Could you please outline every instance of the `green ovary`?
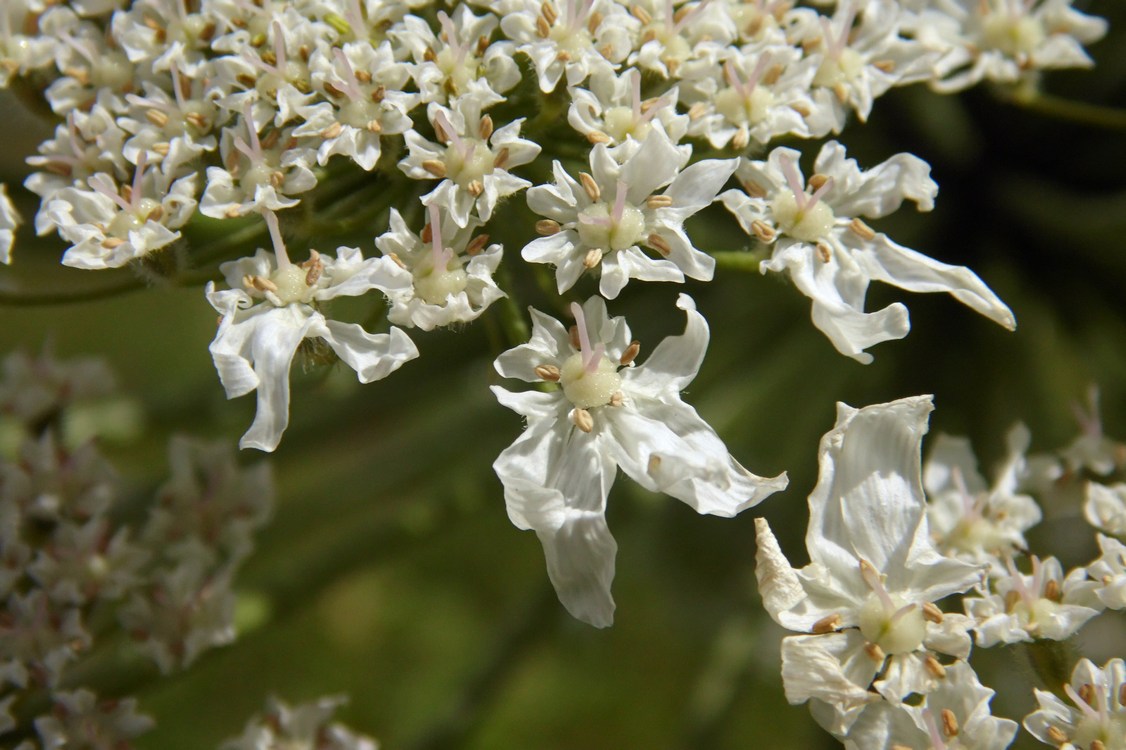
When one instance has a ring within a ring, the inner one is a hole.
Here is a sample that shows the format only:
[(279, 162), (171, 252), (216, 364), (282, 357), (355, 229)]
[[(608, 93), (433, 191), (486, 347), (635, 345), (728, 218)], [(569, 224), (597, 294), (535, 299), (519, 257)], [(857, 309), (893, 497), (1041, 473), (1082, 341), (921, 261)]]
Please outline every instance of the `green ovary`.
[(774, 104), (775, 98), (769, 90), (757, 85), (751, 92), (750, 96), (745, 96), (734, 88), (728, 88), (721, 91), (715, 97), (716, 110), (726, 119), (733, 124), (746, 125), (753, 125), (764, 119)]
[(448, 261), (445, 270), (437, 270), (428, 257), (414, 272), (414, 287), (416, 295), (429, 304), (439, 305), (444, 304), (451, 295), (456, 295), (465, 290), (467, 283), (467, 273), (462, 267), (460, 260), (455, 256)]
[(602, 356), (594, 372), (588, 372), (584, 366), (582, 355), (576, 352), (565, 361), (560, 369), (560, 380), (565, 396), (578, 408), (587, 409), (608, 404), (614, 394), (620, 390), (622, 381), (618, 374), (616, 365), (609, 358)]
[(619, 221), (615, 223), (611, 220), (609, 206), (604, 203), (596, 203), (581, 211), (577, 229), (581, 240), (586, 247), (601, 249), (605, 252), (624, 249), (638, 244), (645, 235), (645, 218), (640, 210), (632, 206), (625, 206)]
[[(861, 632), (868, 641), (876, 644), (887, 654), (891, 655), (910, 652), (919, 648), (926, 636), (926, 622), (920, 607), (911, 605), (900, 597), (892, 596), (891, 601), (895, 608), (889, 611), (880, 597), (873, 592), (862, 606), (858, 614), (859, 625)], [(909, 610), (893, 618), (904, 606), (912, 606)]]
[(276, 295), (283, 304), (290, 304), (296, 302), (308, 302), (310, 288), (306, 283), (307, 271), (299, 266), (291, 265), (289, 267), (276, 271), (270, 279), (277, 287)]
[(1006, 13), (993, 13), (983, 19), (984, 41), (991, 47), (1009, 55), (1030, 54), (1046, 39), (1045, 31), (1039, 21), (1027, 16), (1015, 17)]
[(788, 190), (781, 190), (771, 204), (771, 209), (776, 223), (784, 233), (795, 239), (812, 243), (824, 238), (834, 224), (835, 216), (831, 208), (821, 200), (804, 210), (799, 210), (794, 194)]
[(840, 83), (846, 83), (854, 80), (864, 67), (864, 62), (861, 56), (856, 51), (846, 47), (835, 57), (826, 56), (817, 71), (813, 80), (813, 85), (831, 88)]

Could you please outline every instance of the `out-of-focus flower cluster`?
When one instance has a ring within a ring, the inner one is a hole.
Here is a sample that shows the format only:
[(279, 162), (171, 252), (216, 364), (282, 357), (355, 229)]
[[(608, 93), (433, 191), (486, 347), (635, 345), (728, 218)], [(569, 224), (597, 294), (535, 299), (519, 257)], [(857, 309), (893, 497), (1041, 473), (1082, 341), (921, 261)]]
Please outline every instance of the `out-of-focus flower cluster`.
[[(799, 570), (790, 567), (766, 521), (758, 520), (758, 580), (770, 616), (787, 629), (801, 632), (782, 641), (782, 673), (788, 699), (795, 704), (809, 701), (814, 718), (851, 748), (950, 747), (1004, 748), (1015, 738), (1017, 723), (989, 715), (993, 691), (982, 685), (969, 663), (971, 648), (1039, 641), (1066, 641), (1100, 612), (1126, 607), (1126, 549), (1121, 538), (1097, 534), (1100, 558), (1065, 572), (1058, 560), (1029, 553), (1024, 533), (1042, 519), (1041, 507), (1032, 496), (1087, 494), (1084, 515), (1103, 531), (1122, 519), (1121, 496), (1095, 479), (1121, 477), (1126, 470), (1126, 446), (1102, 436), (1096, 405), (1082, 414), (1083, 432), (1072, 444), (1052, 454), (1027, 455), (1031, 436), (1022, 424), (1010, 431), (1007, 456), (991, 485), (980, 474), (968, 440), (942, 435), (933, 441), (926, 464), (919, 463), (920, 447), (931, 406), (929, 398), (914, 398), (857, 410), (840, 405), (837, 427), (822, 440), (820, 481), (809, 498), (811, 518), (805, 542), (812, 562)], [(1058, 746), (1104, 749), (1121, 746), (1126, 727), (1122, 659), (1113, 659), (1102, 671), (1085, 658), (1076, 667), (1072, 685), (1064, 688), (1070, 706), (1048, 691), (1036, 690), (1041, 709), (1025, 718), (1024, 726), (1042, 741)], [(950, 611), (950, 595), (959, 595), (962, 612)]]

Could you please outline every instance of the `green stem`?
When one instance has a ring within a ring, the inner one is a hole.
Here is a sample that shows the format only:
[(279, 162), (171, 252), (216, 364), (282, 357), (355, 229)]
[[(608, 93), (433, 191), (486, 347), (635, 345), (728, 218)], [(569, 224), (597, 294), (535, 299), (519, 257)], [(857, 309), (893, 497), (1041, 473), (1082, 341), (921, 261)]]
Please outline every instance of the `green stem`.
[(1126, 130), (1126, 110), (1085, 102), (1072, 100), (1036, 91), (1027, 92), (1020, 90), (1012, 91), (998, 90), (998, 95), (1003, 101), (1039, 114), (1063, 120), (1110, 130)]
[(759, 266), (766, 257), (765, 251), (755, 249), (751, 251), (718, 251), (711, 254), (716, 261), (717, 268), (748, 272), (759, 272)]

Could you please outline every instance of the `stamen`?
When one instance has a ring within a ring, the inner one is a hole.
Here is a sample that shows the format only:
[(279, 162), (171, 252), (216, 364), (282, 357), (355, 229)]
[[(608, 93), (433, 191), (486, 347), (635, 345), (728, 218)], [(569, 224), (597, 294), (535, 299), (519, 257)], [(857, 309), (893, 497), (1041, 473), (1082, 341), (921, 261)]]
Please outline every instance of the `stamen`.
[(284, 271), (290, 268), (292, 264), (287, 255), (284, 243), (280, 231), (279, 223), (276, 215), (274, 211), (267, 209), (262, 213), (267, 224), (273, 245), (277, 264), (278, 271)]
[(577, 303), (572, 302), (571, 311), (575, 318), (577, 331), (580, 344), (580, 353), (582, 357), (583, 369), (589, 373), (594, 373), (605, 351), (605, 346), (601, 343), (592, 348), (582, 307)]
[(613, 223), (616, 225), (620, 223), (622, 218), (627, 191), (627, 187), (624, 181), (618, 180), (616, 184), (615, 199), (612, 214)]
[(273, 24), (274, 40), (275, 68), (278, 74), (284, 77), (284, 73), (287, 63), (285, 42), (283, 28), (279, 21), (275, 20)]
[(821, 184), (809, 198), (803, 210), (812, 209), (816, 204), (822, 195), (830, 189), (833, 183), (833, 179), (828, 177), (823, 184)]
[(139, 151), (133, 180), (131, 190), (131, 210), (136, 211), (139, 207), (140, 202), (142, 198), (142, 181), (146, 166), (146, 159), (147, 151), (143, 149)]
[(429, 215), (432, 237), (432, 258), (435, 271), (447, 271), (449, 262), (452, 256), (452, 252), (444, 248), (441, 235), (440, 218), (437, 203), (432, 203), (427, 206)]
[(895, 604), (883, 585), (879, 572), (867, 560), (861, 559), (859, 565), (862, 578), (872, 591), (877, 595), (884, 606), (885, 612), (894, 612), (896, 608)]
[(784, 176), (791, 191), (793, 193), (798, 210), (804, 212), (806, 208), (808, 196), (805, 193), (801, 179), (801, 174), (795, 165), (793, 157), (788, 154), (782, 154), (779, 158), (780, 165)]
[(95, 191), (109, 198), (124, 211), (130, 211), (132, 206), (119, 194), (112, 180), (106, 175), (102, 173), (98, 173), (86, 179), (88, 185)]
[(337, 47), (333, 49), (334, 56), (343, 72), (339, 77), (340, 83), (338, 87), (354, 101), (360, 101), (363, 97), (362, 92), (354, 71), (342, 48)]
[(1063, 686), (1064, 691), (1076, 706), (1087, 716), (1093, 718), (1099, 718), (1098, 712), (1078, 694), (1070, 684), (1066, 683)]
[(632, 107), (634, 122), (640, 121), (642, 116), (641, 103), (641, 76), (640, 72), (635, 68), (630, 71), (631, 75)]
[(922, 713), (927, 729), (928, 736), (933, 750), (946, 750), (947, 747), (935, 722), (933, 714), (930, 709), (924, 709)]

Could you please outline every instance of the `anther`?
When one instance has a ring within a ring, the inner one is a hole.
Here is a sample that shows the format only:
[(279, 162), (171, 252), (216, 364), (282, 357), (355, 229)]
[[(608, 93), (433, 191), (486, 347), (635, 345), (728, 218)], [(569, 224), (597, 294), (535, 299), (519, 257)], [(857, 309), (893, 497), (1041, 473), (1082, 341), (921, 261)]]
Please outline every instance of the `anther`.
[(536, 18), (536, 32), (539, 37), (547, 39), (550, 36), (551, 24), (541, 15)]
[(827, 634), (835, 631), (841, 626), (842, 619), (839, 613), (834, 613), (821, 618), (814, 623), (811, 628), (812, 633), (818, 635)]
[(767, 194), (767, 190), (757, 183), (748, 180), (746, 181), (741, 181), (741, 185), (746, 193), (751, 197), (760, 199), (765, 198)]
[(1059, 582), (1054, 579), (1049, 579), (1044, 588), (1044, 598), (1056, 602), (1060, 602), (1062, 598), (1062, 594)]
[(611, 395), (609, 402), (608, 402), (610, 406), (615, 407), (620, 407), (624, 402), (624, 395), (621, 391), (617, 391)]
[(741, 127), (735, 134), (732, 139), (732, 146), (739, 151), (745, 148), (749, 145), (749, 133), (745, 127)]
[(662, 461), (660, 456), (652, 453), (647, 464), (647, 474), (654, 475), (659, 469)]
[(671, 196), (665, 195), (651, 195), (646, 200), (646, 206), (651, 209), (666, 208), (673, 206), (673, 200)]
[(620, 357), (619, 362), (621, 366), (629, 366), (637, 357), (640, 351), (640, 341), (634, 340), (629, 345)]
[(503, 169), (507, 163), (510, 155), (509, 147), (502, 147), (493, 159), (493, 166), (499, 169)]
[(928, 672), (933, 676), (940, 679), (946, 677), (946, 669), (933, 655), (928, 654), (924, 661), (924, 666), (927, 672)]
[(892, 73), (896, 69), (896, 65), (895, 61), (888, 59), (873, 61), (872, 65), (881, 71), (887, 73)]
[(959, 732), (959, 725), (956, 717), (953, 712), (948, 707), (941, 710), (940, 715), (944, 733), (948, 738), (957, 736)]
[(944, 619), (943, 613), (936, 605), (931, 602), (925, 602), (922, 606), (922, 614), (927, 621), (937, 624), (941, 624)]
[(756, 219), (751, 224), (751, 229), (756, 238), (765, 243), (769, 243), (773, 242), (777, 235), (776, 230), (768, 223), (760, 219)]
[(483, 183), (480, 180), (474, 179), (467, 184), (466, 189), (473, 197), (478, 197), (483, 193), (484, 189)]
[(542, 236), (551, 236), (561, 231), (561, 225), (556, 221), (548, 219), (544, 219), (536, 222), (535, 227), (535, 231)]
[(872, 228), (859, 218), (853, 218), (848, 225), (850, 231), (865, 241), (870, 241), (877, 235)]
[(823, 263), (829, 263), (832, 257), (831, 247), (822, 241), (819, 241), (816, 246), (817, 251), (820, 259)]
[(442, 161), (434, 159), (430, 159), (428, 160), (424, 160), (421, 165), (427, 172), (437, 178), (445, 178), (447, 174), (447, 169), (446, 164)]
[(671, 247), (666, 240), (656, 233), (651, 233), (647, 239), (647, 244), (658, 252), (663, 256), (668, 257), (671, 252)]
[(166, 114), (156, 109), (150, 109), (145, 112), (146, 119), (155, 126), (163, 128), (168, 122), (169, 118)]
[(1068, 741), (1068, 738), (1066, 734), (1056, 726), (1049, 726), (1046, 733), (1051, 741), (1059, 745)]
[(482, 140), (488, 140), (492, 135), (494, 128), (494, 124), (490, 115), (485, 114), (480, 121), (478, 131), (479, 135)]
[(354, 70), (354, 74), (358, 82), (366, 84), (372, 82), (372, 77), (371, 73), (362, 69)]
[(407, 268), (405, 263), (397, 254), (392, 252), (387, 255), (393, 262), (401, 268)]
[(370, 98), (372, 102), (377, 104), (382, 102), (385, 97), (386, 92), (386, 88), (384, 85), (380, 85), (371, 92)]
[(652, 17), (645, 8), (639, 5), (634, 5), (630, 7), (630, 13), (639, 21), (644, 25), (648, 26), (652, 21)]
[(272, 186), (276, 189), (280, 189), (284, 185), (285, 179), (284, 173), (280, 171), (275, 171), (270, 174), (269, 181)]
[(112, 250), (126, 243), (126, 240), (114, 237), (107, 238), (101, 243), (104, 248)]
[(581, 350), (581, 340), (577, 326), (572, 325), (569, 329), (569, 338), (573, 348), (577, 351)]
[(540, 378), (545, 381), (552, 382), (558, 382), (560, 378), (561, 372), (558, 366), (551, 364), (542, 364), (534, 367), (534, 373)]
[(585, 409), (580, 408), (576, 408), (572, 410), (570, 417), (573, 423), (577, 428), (586, 433), (590, 433), (593, 428), (593, 419), (589, 412)]
[(697, 120), (704, 116), (707, 112), (707, 105), (702, 102), (698, 102), (689, 107), (687, 114), (691, 120)]
[(340, 122), (335, 122), (320, 132), (321, 137), (327, 140), (335, 138), (341, 134), (343, 127)]
[(842, 104), (847, 102), (849, 96), (847, 87), (843, 83), (839, 82), (832, 87), (832, 89), (835, 95)]
[(808, 185), (814, 192), (820, 189), (829, 181), (829, 177), (820, 173), (816, 173), (808, 178)]
[(157, 205), (145, 216), (146, 220), (155, 221), (159, 221), (164, 215), (164, 210), (161, 205)]
[(592, 35), (597, 33), (598, 28), (600, 27), (604, 18), (603, 13), (596, 11), (591, 13), (587, 25), (588, 30)]
[(804, 118), (808, 118), (812, 114), (812, 110), (807, 106), (801, 103), (792, 103), (788, 105), (791, 109), (799, 114)]
[(869, 642), (865, 644), (864, 649), (865, 653), (875, 662), (883, 662), (886, 656), (886, 655), (882, 648), (876, 643)]
[(583, 188), (592, 202), (599, 202), (601, 196), (600, 189), (592, 176), (582, 171), (579, 176)]
[(588, 269), (591, 269), (598, 265), (602, 260), (604, 254), (602, 250), (598, 248), (593, 248), (588, 250), (583, 259), (583, 266)]
[(420, 240), (426, 244), (431, 244), (433, 241), (433, 227), (430, 223), (426, 223), (420, 233)]
[(592, 144), (596, 145), (600, 143), (608, 143), (612, 141), (611, 137), (599, 131), (592, 131), (586, 134), (586, 139)]
[(1005, 607), (1007, 612), (1012, 612), (1021, 599), (1019, 592), (1015, 590), (1011, 590), (1006, 593), (1004, 599)]
[(437, 58), (437, 55), (433, 49), (428, 47), (423, 54), (424, 61), (429, 62), (436, 62)]
[(1093, 706), (1095, 702), (1095, 690), (1093, 686), (1087, 682), (1080, 686), (1077, 692), (1080, 698), (1086, 703)]
[(1094, 739), (1089, 746), (1089, 750), (1106, 750), (1106, 746), (1100, 739)]
[(540, 12), (542, 16), (548, 23), (553, 25), (558, 18), (558, 14), (553, 5), (545, 0), (540, 7)]
[(478, 255), (487, 246), (489, 239), (489, 234), (480, 234), (473, 238), (467, 246), (465, 251), (468, 256), (472, 257)]
[(374, 119), (369, 121), (366, 125), (366, 129), (370, 132), (379, 135), (382, 131), (382, 125), (378, 119)]
[(200, 113), (194, 112), (189, 112), (183, 117), (186, 121), (195, 127), (201, 130), (207, 130), (210, 124), (205, 116)]

